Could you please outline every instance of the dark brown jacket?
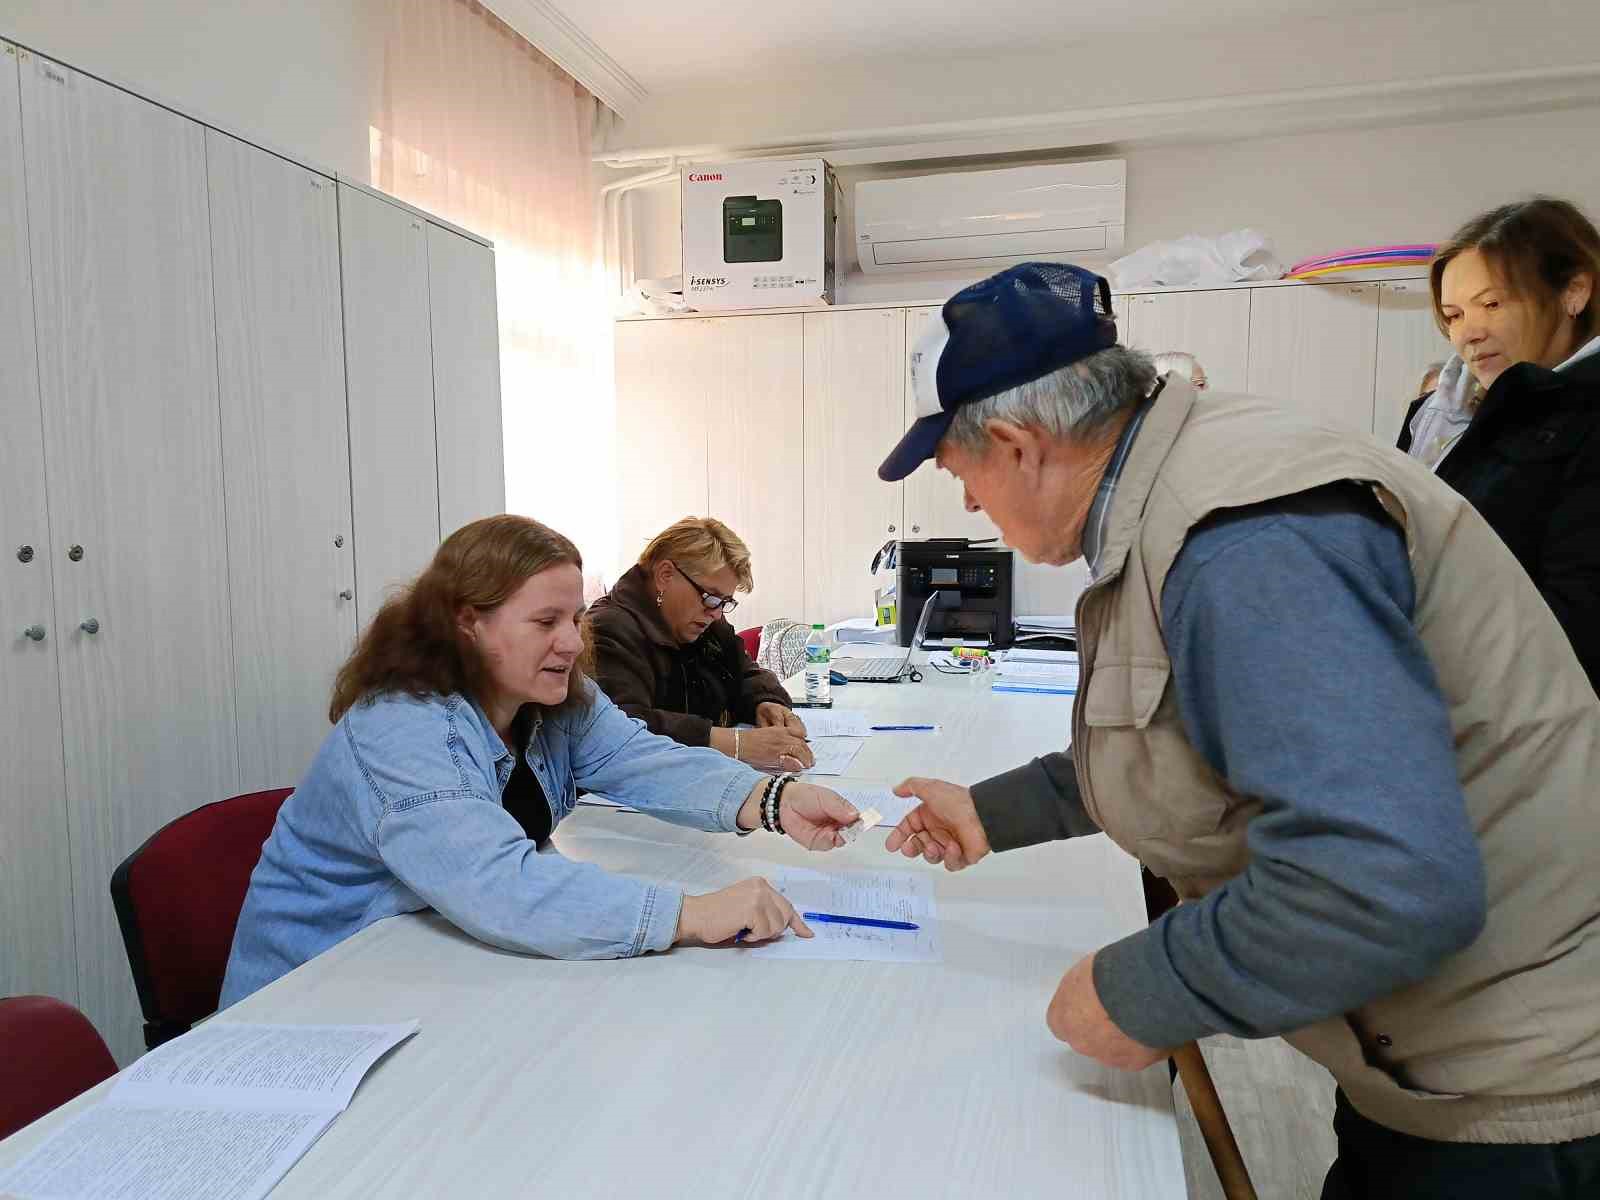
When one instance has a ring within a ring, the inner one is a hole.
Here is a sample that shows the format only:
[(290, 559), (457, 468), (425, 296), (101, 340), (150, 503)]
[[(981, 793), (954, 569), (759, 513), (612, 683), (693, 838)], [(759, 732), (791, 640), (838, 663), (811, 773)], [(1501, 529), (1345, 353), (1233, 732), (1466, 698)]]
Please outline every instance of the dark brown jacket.
[(692, 645), (680, 645), (663, 620), (646, 570), (637, 564), (621, 577), (608, 595), (596, 601), (589, 612), (596, 663), (595, 678), (606, 695), (629, 715), (644, 721), (650, 730), (688, 745), (707, 746), (712, 727), (754, 722), (757, 704), (770, 701), (789, 707), (791, 698), (774, 674), (754, 664), (727, 619), (718, 618)]

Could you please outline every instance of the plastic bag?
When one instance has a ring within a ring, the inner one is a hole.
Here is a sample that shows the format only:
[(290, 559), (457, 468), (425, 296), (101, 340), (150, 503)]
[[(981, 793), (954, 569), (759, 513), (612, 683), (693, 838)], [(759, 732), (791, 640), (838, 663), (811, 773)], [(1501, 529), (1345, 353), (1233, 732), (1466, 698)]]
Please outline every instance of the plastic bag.
[(1151, 243), (1113, 262), (1109, 268), (1113, 287), (1122, 291), (1145, 286), (1205, 287), (1237, 282), (1279, 279), (1285, 273), (1267, 236), (1250, 229), (1243, 229), (1212, 237), (1189, 235), (1173, 241)]

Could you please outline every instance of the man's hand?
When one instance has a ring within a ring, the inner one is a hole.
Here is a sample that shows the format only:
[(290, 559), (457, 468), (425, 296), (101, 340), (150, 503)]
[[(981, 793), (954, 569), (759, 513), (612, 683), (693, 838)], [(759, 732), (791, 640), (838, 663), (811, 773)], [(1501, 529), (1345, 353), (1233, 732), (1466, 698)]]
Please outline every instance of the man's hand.
[(1079, 1053), (1110, 1067), (1130, 1071), (1142, 1069), (1168, 1056), (1169, 1051), (1150, 1048), (1128, 1037), (1112, 1020), (1101, 1003), (1093, 981), (1094, 954), (1090, 954), (1078, 962), (1065, 974), (1053, 996), (1047, 1011), (1047, 1024), (1053, 1035)]
[(755, 725), (759, 728), (780, 728), (802, 740), (808, 735), (803, 722), (793, 710), (777, 702), (767, 701), (757, 705), (755, 712)]
[(920, 855), (929, 863), (942, 864), (952, 873), (975, 863), (990, 852), (990, 846), (968, 789), (945, 781), (913, 777), (905, 780), (894, 788), (896, 796), (917, 798), (921, 803), (906, 816), (889, 835), (885, 848), (892, 853), (898, 851), (908, 858)]

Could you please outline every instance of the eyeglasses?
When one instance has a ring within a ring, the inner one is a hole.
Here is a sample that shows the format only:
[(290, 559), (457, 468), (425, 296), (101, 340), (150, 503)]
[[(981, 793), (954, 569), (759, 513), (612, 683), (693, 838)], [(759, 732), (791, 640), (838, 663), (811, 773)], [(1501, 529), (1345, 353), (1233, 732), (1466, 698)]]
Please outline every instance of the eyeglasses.
[(704, 608), (711, 612), (732, 613), (738, 606), (739, 602), (735, 597), (721, 595), (708, 589), (688, 575), (674, 560), (669, 561), (676, 571), (700, 593), (701, 602)]

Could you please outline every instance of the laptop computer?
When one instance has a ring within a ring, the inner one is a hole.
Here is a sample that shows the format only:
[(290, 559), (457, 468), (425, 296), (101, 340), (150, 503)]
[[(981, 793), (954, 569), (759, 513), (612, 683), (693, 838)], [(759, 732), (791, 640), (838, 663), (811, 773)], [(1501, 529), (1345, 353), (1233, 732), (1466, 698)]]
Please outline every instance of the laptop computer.
[(926, 600), (910, 643), (902, 655), (844, 659), (837, 660), (831, 663), (832, 670), (850, 682), (899, 682), (909, 674), (911, 654), (922, 642), (938, 597), (938, 591), (931, 591)]

